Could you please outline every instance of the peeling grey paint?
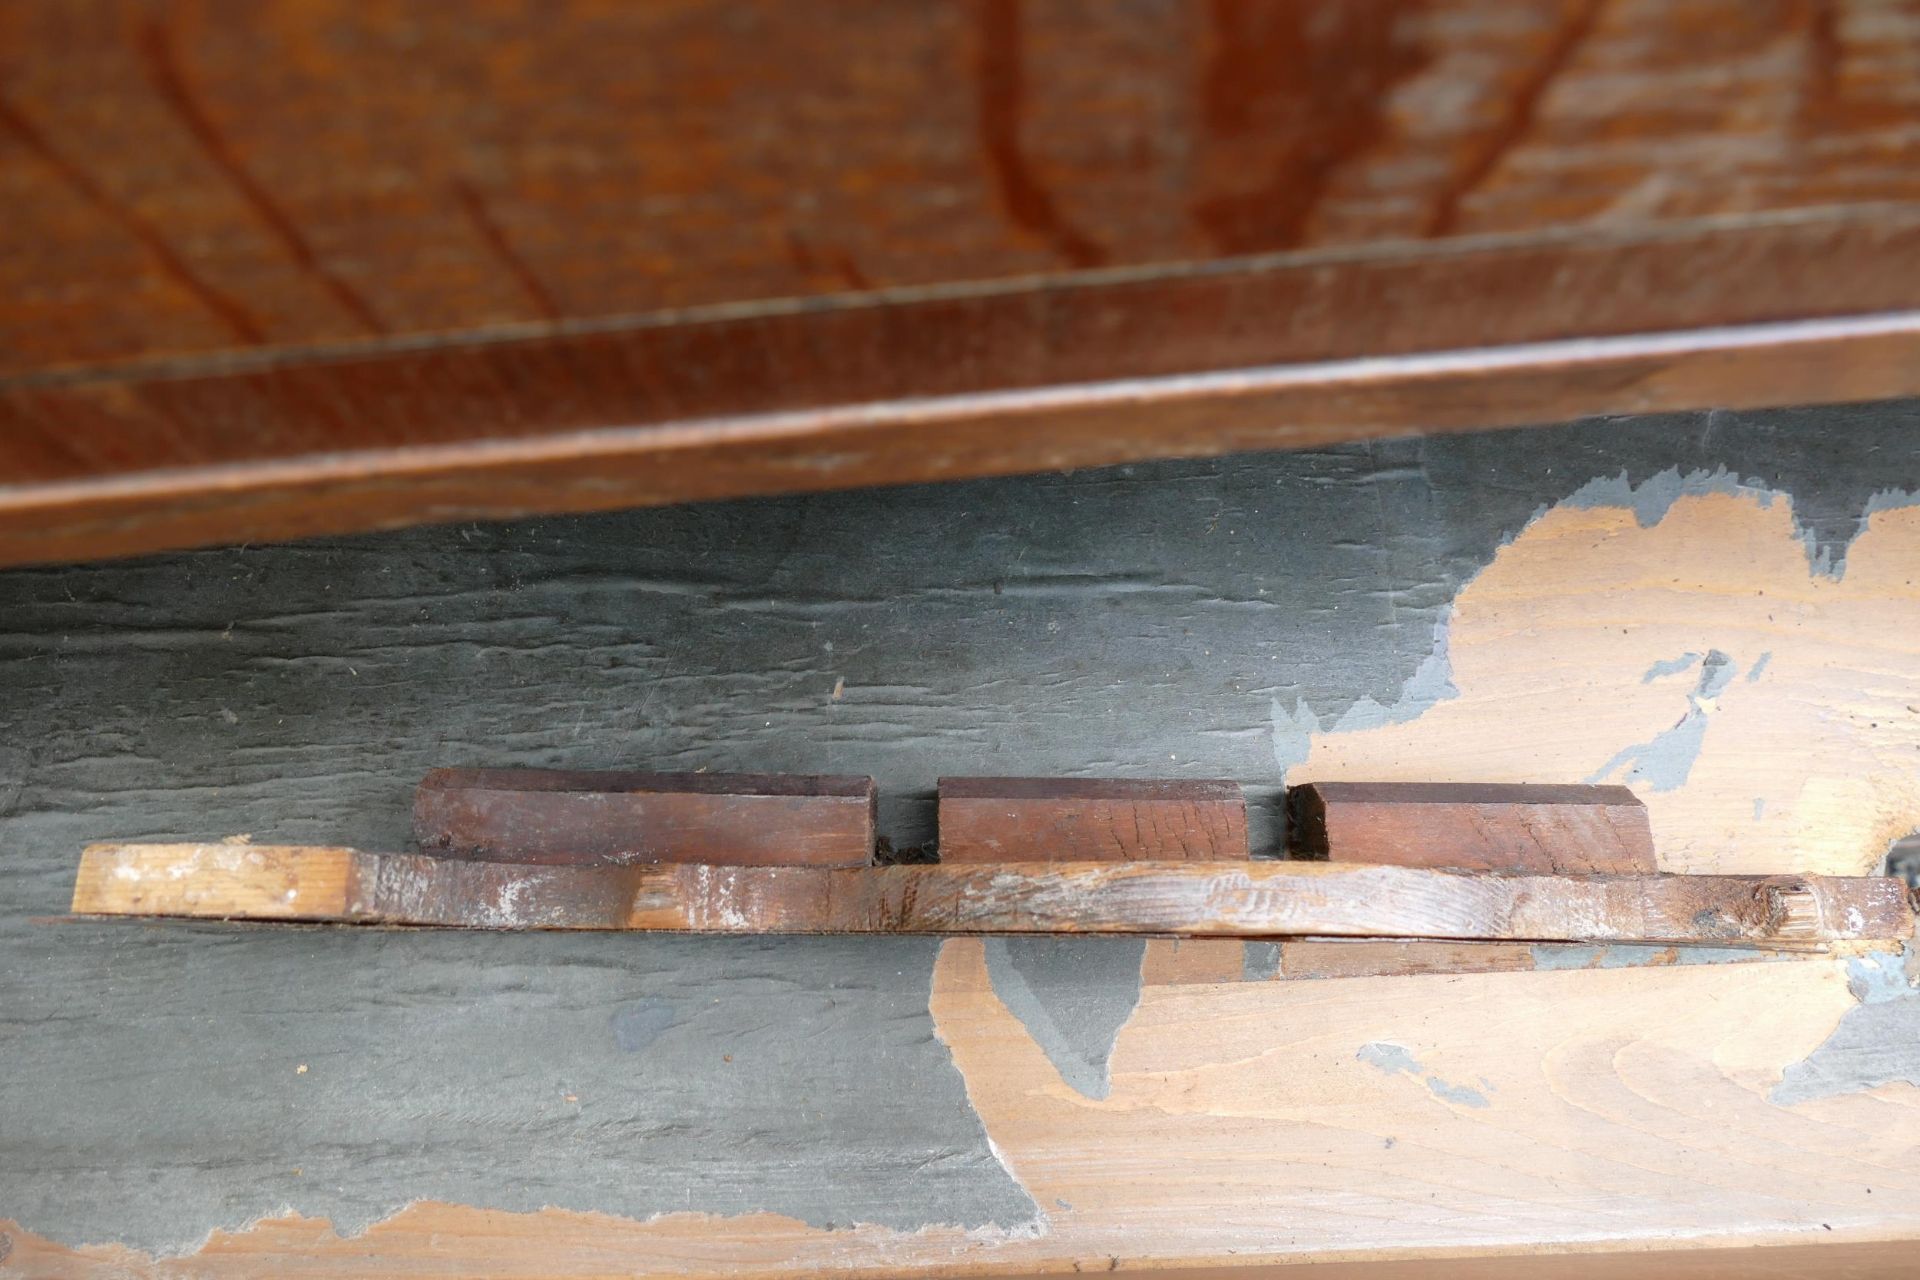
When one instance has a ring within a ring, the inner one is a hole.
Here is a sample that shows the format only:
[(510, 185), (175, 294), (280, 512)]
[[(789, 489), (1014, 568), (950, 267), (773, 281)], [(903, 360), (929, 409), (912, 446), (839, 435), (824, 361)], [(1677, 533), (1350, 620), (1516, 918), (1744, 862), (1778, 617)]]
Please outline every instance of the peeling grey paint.
[(1654, 792), (1669, 792), (1684, 785), (1703, 747), (1712, 702), (1738, 671), (1730, 656), (1715, 648), (1704, 656), (1695, 690), (1689, 696), (1687, 710), (1678, 722), (1649, 741), (1625, 747), (1585, 779), (1590, 783), (1605, 781), (1624, 769), (1622, 779), (1628, 786), (1639, 784)]
[(1770, 1094), (1770, 1101), (1783, 1106), (1871, 1089), (1889, 1083), (1920, 1085), (1920, 991), (1908, 970), (1914, 958), (1912, 943), (1903, 955), (1872, 955), (1849, 960), (1849, 989), (1861, 1003), (1843, 1016), (1833, 1033), (1804, 1060), (1789, 1067)]
[(1625, 469), (1614, 475), (1596, 477), (1569, 495), (1563, 505), (1578, 509), (1617, 507), (1632, 510), (1640, 527), (1648, 529), (1661, 522), (1680, 498), (1716, 494), (1743, 494), (1770, 506), (1775, 493), (1760, 483), (1740, 480), (1725, 465), (1683, 471), (1676, 465), (1652, 474), (1635, 484)]
[(1357, 1059), (1389, 1074), (1402, 1072), (1414, 1075), (1421, 1074), (1422, 1066), (1405, 1047), (1387, 1042), (1369, 1042), (1361, 1046), (1355, 1055)]
[(1393, 705), (1384, 705), (1368, 694), (1353, 702), (1334, 724), (1332, 732), (1353, 732), (1374, 729), (1415, 719), (1438, 703), (1459, 696), (1451, 677), (1451, 664), (1448, 648), (1449, 624), (1445, 619), (1435, 624), (1432, 651), (1402, 687)]
[(1771, 661), (1771, 650), (1762, 652), (1745, 678), (1748, 683), (1754, 683), (1759, 680)]
[[(1806, 548), (1810, 572), (1840, 578), (1848, 550), (1876, 512), (1920, 504), (1920, 453), (1898, 442), (1899, 431), (1920, 431), (1920, 402), (1744, 412), (1717, 410), (1699, 414), (1598, 420), (1557, 428), (1551, 445), (1533, 432), (1519, 456), (1496, 457), (1492, 436), (1457, 437), (1470, 444), (1450, 445), (1445, 437), (1406, 442), (1436, 495), (1476, 492), (1504, 530), (1493, 546), (1504, 545), (1557, 504), (1581, 509), (1614, 506), (1631, 510), (1643, 528), (1657, 524), (1683, 496), (1738, 493), (1769, 507), (1782, 494), (1792, 498), (1794, 527)], [(1445, 643), (1445, 611), (1435, 620), (1436, 644), (1397, 691), (1385, 697), (1374, 694), (1335, 713), (1311, 696), (1274, 696), (1268, 705), (1272, 755), (1280, 774), (1307, 759), (1314, 734), (1360, 730), (1411, 719), (1453, 690)], [(1594, 777), (1628, 767), (1627, 779), (1661, 791), (1685, 784), (1706, 729), (1698, 718), (1684, 721), (1656, 740), (1627, 748)], [(1456, 589), (1491, 558), (1490, 553), (1453, 581)], [(1771, 653), (1759, 657), (1747, 678), (1758, 681)], [(1848, 448), (1821, 448), (1836, 436), (1844, 437)], [(1539, 495), (1524, 513), (1518, 508), (1528, 494)], [(1393, 449), (1378, 442), (1367, 449), (1376, 455)]]
[(824, 1228), (870, 1222), (910, 1231), (932, 1223), (1020, 1230), (1038, 1210), (997, 1159), (927, 1011), (936, 939), (745, 939), (74, 925), (61, 927), (61, 966), (11, 995), (0, 1013), (0, 1115), (6, 1115), (0, 1194), (5, 1214), (68, 1243), (116, 1241), (169, 1254), (195, 1249), (209, 1231), (292, 1209), (352, 1234), (422, 1198), (525, 1213), (548, 1206), (642, 1218), (689, 1207), (726, 1215), (774, 1210)]
[(1289, 769), (1305, 762), (1309, 757), (1312, 738), (1321, 731), (1319, 718), (1303, 700), (1296, 699), (1292, 711), (1287, 711), (1276, 696), (1270, 701), (1272, 759), (1283, 781)]
[(1697, 652), (1687, 652), (1675, 658), (1657, 661), (1651, 665), (1642, 678), (1642, 684), (1651, 684), (1654, 680), (1686, 671), (1701, 660), (1702, 655)]
[(1449, 1084), (1437, 1077), (1429, 1076), (1426, 1080), (1427, 1087), (1434, 1096), (1450, 1103), (1478, 1108), (1486, 1108), (1491, 1105), (1490, 1101), (1483, 1093), (1469, 1086), (1458, 1086)]
[(1275, 978), (1280, 972), (1281, 952), (1279, 944), (1270, 942), (1246, 942), (1243, 951), (1243, 980), (1260, 981)]
[[(1423, 1066), (1405, 1047), (1388, 1042), (1369, 1042), (1362, 1045), (1356, 1053), (1356, 1058), (1388, 1074), (1405, 1074), (1418, 1078), (1423, 1077)], [(1437, 1076), (1425, 1075), (1423, 1082), (1433, 1096), (1445, 1102), (1483, 1109), (1491, 1105), (1484, 1093), (1469, 1086), (1454, 1085)]]
[[(1567, 506), (1585, 508), (1613, 506), (1631, 509), (1642, 528), (1656, 525), (1681, 497), (1714, 494), (1740, 494), (1769, 507), (1780, 489), (1763, 479), (1738, 476), (1722, 465), (1683, 471), (1675, 465), (1634, 483), (1625, 472), (1592, 480), (1567, 498)], [(1796, 503), (1794, 524), (1806, 550), (1809, 570), (1836, 579), (1844, 577), (1846, 552), (1874, 513), (1911, 506), (1920, 501), (1920, 488), (1887, 487), (1856, 499), (1853, 513), (1837, 515), (1827, 510), (1825, 504)]]
[(1533, 965), (1536, 970), (1552, 971), (1565, 970), (1582, 970), (1601, 967), (1609, 948), (1603, 946), (1580, 944), (1535, 944), (1532, 948)]
[[(0, 970), (35, 975), (0, 1007), (0, 1208), (55, 1239), (175, 1246), (289, 1207), (355, 1227), (420, 1196), (508, 1209), (552, 1204), (642, 1218), (675, 1210), (788, 1213), (808, 1222), (1027, 1229), (1038, 1211), (994, 1157), (926, 1008), (935, 946), (916, 940), (583, 938), (29, 927), (26, 917), (65, 910), (75, 850), (90, 840), (220, 836), (393, 848), (404, 842), (412, 781), (437, 764), (872, 772), (882, 787), (881, 830), (898, 848), (928, 843), (940, 773), (1227, 776), (1248, 784), (1256, 848), (1274, 842), (1274, 791), (1324, 726), (1390, 724), (1451, 695), (1448, 618), (1454, 595), (1537, 516), (1563, 501), (1623, 501), (1648, 519), (1690, 488), (1789, 495), (1815, 561), (1838, 572), (1865, 519), (1920, 492), (1920, 404), (1751, 413), (1676, 415), (1046, 476), (445, 528), (0, 574)], [(1002, 963), (1055, 1025), (1053, 1053), (1096, 1091), (1138, 972), (1126, 958), (1098, 963), (1091, 1012), (1057, 1021), (1072, 975)]]
[[(1586, 944), (1533, 944), (1532, 952), (1535, 969), (1545, 971), (1634, 968), (1664, 963), (1689, 965), (1759, 962), (1791, 958), (1787, 955), (1750, 948), (1717, 947), (1696, 945), (1665, 947), (1631, 944), (1590, 945)], [(1673, 953), (1670, 962), (1665, 958), (1668, 952)]]
[(1915, 997), (1916, 987), (1908, 971), (1908, 963), (1914, 953), (1913, 944), (1909, 945), (1900, 953), (1877, 952), (1847, 960), (1849, 991), (1863, 1004), (1876, 1004)]
[(1139, 1003), (1146, 940), (1133, 938), (1063, 937), (987, 938), (985, 948), (988, 970), (997, 997), (1023, 1024), (1067, 1084), (1088, 1098), (1105, 1099), (1110, 1091), (1109, 1061), (1119, 1033)]
[(1731, 657), (1718, 649), (1710, 649), (1702, 661), (1702, 670), (1696, 699), (1716, 698), (1739, 672)]

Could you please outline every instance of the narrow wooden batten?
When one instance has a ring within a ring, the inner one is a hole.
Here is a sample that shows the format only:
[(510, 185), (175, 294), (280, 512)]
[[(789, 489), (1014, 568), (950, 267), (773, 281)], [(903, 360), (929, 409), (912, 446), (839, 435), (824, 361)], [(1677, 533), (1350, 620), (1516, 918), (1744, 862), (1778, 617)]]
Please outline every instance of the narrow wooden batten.
[(1316, 936), (1736, 945), (1791, 945), (1908, 938), (1915, 923), (1904, 883), (1885, 877), (1498, 874), (1412, 867), (1320, 863), (1046, 862), (841, 868), (683, 864), (564, 866), (485, 862), (301, 846), (98, 844), (83, 853), (72, 905), (75, 914), (357, 923), (503, 929), (648, 930), (748, 934), (864, 933), (901, 934), (1090, 933), (1266, 938)]

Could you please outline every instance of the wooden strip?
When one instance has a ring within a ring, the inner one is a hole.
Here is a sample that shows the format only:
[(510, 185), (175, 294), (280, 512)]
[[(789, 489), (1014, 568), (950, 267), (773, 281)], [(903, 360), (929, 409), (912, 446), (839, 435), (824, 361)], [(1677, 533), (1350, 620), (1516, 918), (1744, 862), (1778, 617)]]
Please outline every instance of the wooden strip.
[[(1566, 238), (1248, 262), (1213, 268), (1008, 284), (940, 294), (882, 295), (708, 318), (648, 317), (589, 330), (219, 360), (190, 365), (69, 372), (0, 383), (0, 439), (80, 441), (82, 448), (28, 450), (0, 489), (0, 564), (42, 562), (446, 521), (980, 476), (1330, 443), (1399, 433), (1515, 426), (1594, 414), (1869, 399), (1920, 393), (1920, 314), (1915, 314), (1920, 210), (1693, 227), (1575, 244)], [(76, 471), (61, 459), (123, 456), (126, 441), (168, 441), (166, 455)], [(1618, 287), (1640, 279), (1695, 281), (1689, 290)]]
[(1451, 973), (1527, 971), (1536, 967), (1533, 946), (1523, 942), (1491, 942), (1299, 939), (1281, 942), (1276, 977), (1295, 979), (1309, 979)]
[[(507, 928), (633, 929), (727, 933), (1129, 933), (1251, 937), (1310, 936), (1741, 944), (1807, 943), (1911, 937), (1913, 920), (1904, 883), (1886, 877), (1510, 876), (1399, 867), (1254, 861), (1236, 865), (1165, 863), (1018, 863), (994, 865), (912, 865), (854, 869), (680, 865), (537, 867), (393, 854), (354, 854), (341, 921)], [(335, 918), (278, 901), (288, 885), (299, 887), (311, 849), (255, 849), (256, 858), (206, 859), (204, 845), (95, 845), (84, 853), (74, 910), (95, 914), (215, 916), (249, 919)], [(337, 887), (344, 851), (324, 848), (316, 855)], [(135, 898), (124, 892), (157, 878), (164, 887)]]
[(1626, 787), (1528, 784), (1325, 782), (1293, 787), (1288, 793), (1289, 847), (1296, 856), (1348, 862), (1568, 874), (1649, 873), (1658, 870), (1647, 808)]
[[(1521, 362), (1538, 363), (1563, 340), (1635, 339), (1740, 328), (1885, 315), (1920, 308), (1920, 206), (1883, 205), (1429, 245), (1375, 246), (844, 294), (804, 303), (780, 298), (694, 311), (637, 311), (592, 324), (361, 341), (293, 350), (269, 348), (181, 360), (22, 371), (0, 377), (0, 470), (10, 483), (52, 483), (376, 451), (534, 441), (611, 428), (683, 427), (736, 446), (858, 425), (992, 410), (1022, 418), (1076, 406), (1112, 411), (1134, 396), (1163, 401), (1199, 391), (1217, 399), (1254, 372), (1288, 368), (1317, 384), (1421, 354), (1495, 373), (1506, 350), (1541, 347)], [(815, 459), (851, 484), (873, 483), (856, 457)], [(1691, 268), (1689, 289), (1622, 288), (1623, 277), (1658, 282)], [(73, 438), (116, 440), (115, 452), (46, 446)], [(1041, 435), (1025, 445), (1038, 466), (1053, 443)], [(344, 399), (333, 413), (311, 397), (329, 389)], [(1207, 374), (1234, 376), (1220, 386), (1186, 381)], [(660, 435), (660, 453), (671, 455), (678, 432)], [(239, 428), (274, 421), (271, 433)]]
[[(1821, 944), (1741, 945), (1735, 947), (1491, 941), (1450, 941), (1350, 938), (1290, 938), (1269, 943), (1223, 938), (1149, 939), (1140, 970), (1146, 986), (1182, 986), (1277, 980), (1306, 980), (1598, 969), (1664, 968), (1677, 965), (1765, 962), (1827, 953)], [(1879, 946), (1896, 949), (1898, 943), (1846, 943), (1849, 948)]]
[(1249, 856), (1245, 799), (1237, 782), (1218, 780), (1153, 780), (965, 777), (939, 779), (939, 857), (944, 864), (1031, 860), (1035, 851), (1044, 851), (1055, 862), (1246, 860)]
[(551, 865), (649, 862), (856, 867), (872, 862), (877, 796), (872, 778), (852, 776), (440, 769), (426, 775), (415, 794), (414, 837), (426, 852), (495, 861)]

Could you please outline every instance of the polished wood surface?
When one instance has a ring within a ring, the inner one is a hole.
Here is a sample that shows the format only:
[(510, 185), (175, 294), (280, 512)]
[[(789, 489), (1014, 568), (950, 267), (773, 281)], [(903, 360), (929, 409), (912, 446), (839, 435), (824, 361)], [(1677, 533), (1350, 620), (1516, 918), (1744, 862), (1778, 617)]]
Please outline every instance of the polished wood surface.
[[(550, 12), (502, 2), (451, 7), (159, 0), (28, 0), (0, 12), (0, 191), (10, 223), (0, 250), (0, 563), (58, 559), (466, 518), (1001, 473), (1623, 411), (1914, 394), (1920, 30), (1909, 6), (1853, 0), (1823, 5), (1413, 2), (1088, 4), (1054, 0), (808, 6), (699, 0)], [(1836, 328), (1710, 336), (1700, 331), (1810, 321)], [(1551, 344), (1631, 338), (1619, 351)], [(1446, 356), (1439, 371), (1389, 358)]]

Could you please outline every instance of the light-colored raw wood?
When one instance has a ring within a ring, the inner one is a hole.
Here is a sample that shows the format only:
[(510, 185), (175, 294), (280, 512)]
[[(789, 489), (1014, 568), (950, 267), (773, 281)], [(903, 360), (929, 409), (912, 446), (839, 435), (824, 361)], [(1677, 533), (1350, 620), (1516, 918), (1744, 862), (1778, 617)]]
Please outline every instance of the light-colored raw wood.
[(1534, 948), (1524, 943), (1447, 942), (1384, 940), (1330, 941), (1302, 939), (1281, 943), (1276, 976), (1291, 978), (1325, 978), (1428, 973), (1525, 971), (1535, 968)]
[[(734, 933), (1146, 933), (1208, 937), (1340, 936), (1688, 943), (1808, 944), (1912, 935), (1913, 920), (1904, 883), (1884, 877), (1511, 876), (1387, 866), (1298, 863), (1013, 863), (985, 866), (910, 865), (854, 869), (693, 865), (537, 866), (294, 847), (233, 851), (231, 846), (100, 845), (87, 849), (74, 909), (94, 914), (199, 916), (506, 928), (625, 929)], [(335, 897), (303, 902), (300, 887), (309, 853)]]
[[(1505, 782), (1626, 783), (1648, 806), (1662, 870), (1674, 872), (1859, 874), (1877, 866), (1891, 841), (1920, 827), (1920, 614), (1920, 505), (1875, 510), (1847, 550), (1843, 574), (1809, 560), (1802, 513), (1783, 496), (1742, 489), (1680, 496), (1653, 522), (1619, 500), (1564, 503), (1534, 519), (1453, 600), (1444, 648), (1454, 693), (1412, 718), (1342, 731), (1316, 731), (1289, 782), (1348, 780), (1422, 781), (1444, 760), (1453, 776)], [(1665, 773), (1646, 763), (1658, 743), (1685, 719), (1698, 736)], [(1723, 682), (1706, 678), (1703, 661), (1724, 657)], [(1662, 676), (1659, 666), (1692, 654), (1694, 665)]]
[(75, 913), (205, 917), (262, 920), (320, 920), (345, 918), (350, 914), (357, 867), (368, 857), (350, 849), (334, 847), (279, 847), (229, 843), (166, 845), (94, 845), (83, 851), (72, 901)]

